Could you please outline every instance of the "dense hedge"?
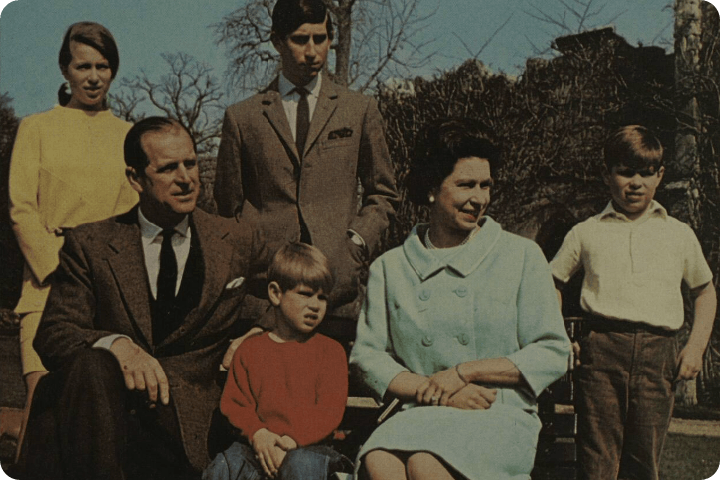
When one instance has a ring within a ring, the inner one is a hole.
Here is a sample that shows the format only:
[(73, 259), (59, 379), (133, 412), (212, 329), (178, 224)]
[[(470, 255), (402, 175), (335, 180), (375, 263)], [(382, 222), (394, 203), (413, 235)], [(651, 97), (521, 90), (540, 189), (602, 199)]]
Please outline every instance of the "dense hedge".
[[(552, 217), (578, 221), (607, 202), (607, 192), (601, 180), (601, 146), (608, 132), (623, 124), (642, 123), (658, 131), (672, 155), (674, 119), (663, 103), (670, 97), (672, 84), (672, 57), (653, 49), (633, 48), (614, 35), (609, 41), (603, 37), (574, 45), (562, 56), (552, 60), (530, 60), (523, 75), (516, 79), (491, 74), (479, 61), (473, 60), (432, 80), (417, 79), (398, 88), (383, 88), (379, 93), (379, 104), (387, 125), (387, 135), (399, 183), (402, 187), (410, 164), (415, 137), (424, 124), (443, 117), (471, 117), (484, 125), (488, 136), (501, 146), (505, 164), (497, 174), (491, 213), (509, 229), (533, 236), (539, 227)], [(397, 222), (388, 234), (386, 248), (399, 244), (414, 223), (426, 215), (408, 202), (403, 188), (403, 199)]]

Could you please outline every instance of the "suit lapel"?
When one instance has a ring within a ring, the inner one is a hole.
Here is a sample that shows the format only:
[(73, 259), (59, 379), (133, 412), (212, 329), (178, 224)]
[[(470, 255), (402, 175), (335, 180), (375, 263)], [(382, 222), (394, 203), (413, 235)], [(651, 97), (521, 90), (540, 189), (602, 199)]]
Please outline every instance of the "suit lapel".
[(136, 218), (136, 209), (128, 215), (135, 215), (135, 221), (118, 221), (117, 233), (108, 244), (111, 252), (107, 260), (117, 283), (119, 291), (131, 320), (139, 331), (139, 336), (147, 348), (151, 348), (152, 342), (152, 322), (148, 278), (144, 260), (144, 254), (141, 241), (140, 231)]
[(287, 117), (282, 104), (282, 100), (278, 90), (278, 79), (276, 78), (265, 91), (262, 103), (264, 106), (264, 114), (280, 139), (288, 151), (292, 152), (292, 159), (295, 164), (299, 166), (299, 157), (297, 149)]
[(232, 247), (225, 239), (229, 233), (226, 229), (218, 229), (217, 223), (213, 222), (211, 216), (196, 208), (192, 216), (191, 221), (194, 226), (192, 234), (197, 236), (198, 244), (203, 261), (204, 277), (200, 300), (198, 307), (190, 311), (182, 323), (182, 327), (171, 334), (160, 346), (168, 344), (177, 340), (187, 333), (195, 331), (197, 326), (201, 326), (205, 323), (208, 313), (222, 294), (229, 274), (233, 251)]
[(304, 154), (308, 154), (307, 153), (325, 127), (331, 116), (337, 107), (338, 92), (336, 86), (324, 76), (322, 80), (320, 92), (316, 106), (313, 114), (308, 133)]

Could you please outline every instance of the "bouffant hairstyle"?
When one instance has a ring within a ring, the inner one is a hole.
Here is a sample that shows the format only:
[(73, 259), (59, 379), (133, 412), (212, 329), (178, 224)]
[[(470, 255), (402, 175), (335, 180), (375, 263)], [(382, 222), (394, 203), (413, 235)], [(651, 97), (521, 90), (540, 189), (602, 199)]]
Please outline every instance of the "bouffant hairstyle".
[(495, 173), (501, 164), (500, 150), (489, 140), (477, 122), (466, 119), (444, 119), (428, 125), (422, 132), (416, 144), (414, 158), (406, 182), (410, 200), (417, 205), (427, 205), (429, 193), (440, 186), (444, 179), (451, 174), (458, 160), (469, 157), (477, 157), (489, 161), (491, 173)]
[(628, 125), (618, 129), (609, 136), (604, 147), (604, 162), (607, 170), (611, 171), (613, 167), (621, 165), (635, 169), (644, 169), (648, 168), (655, 172), (663, 165), (663, 147), (660, 141), (654, 133), (645, 127), (638, 125)]
[(284, 41), (288, 35), (295, 31), (302, 25), (306, 23), (315, 24), (323, 23), (327, 17), (327, 34), (329, 39), (333, 40), (333, 26), (331, 17), (328, 13), (325, 3), (321, 0), (278, 0), (273, 9), (272, 16), (272, 36), (279, 41)]
[(268, 270), (268, 282), (276, 282), (284, 293), (300, 285), (304, 285), (316, 291), (322, 291), (325, 295), (329, 294), (335, 283), (326, 256), (316, 247), (300, 242), (291, 242), (286, 244), (275, 253)]
[(124, 143), (124, 158), (127, 166), (133, 168), (138, 176), (143, 176), (145, 173), (145, 169), (149, 164), (149, 160), (147, 154), (144, 150), (142, 144), (142, 139), (144, 135), (151, 132), (167, 131), (178, 129), (187, 133), (193, 143), (193, 148), (197, 154), (197, 149), (195, 141), (191, 133), (185, 126), (175, 119), (163, 117), (153, 116), (144, 119), (138, 122), (128, 131)]
[[(84, 21), (76, 23), (70, 26), (66, 32), (59, 53), (59, 66), (63, 72), (68, 67), (72, 60), (72, 54), (70, 48), (70, 42), (73, 41), (85, 44), (99, 51), (108, 61), (111, 71), (111, 78), (114, 79), (117, 73), (119, 66), (119, 55), (117, 45), (114, 38), (107, 28), (97, 23)], [(66, 85), (62, 84), (58, 93), (58, 98), (60, 105), (64, 106), (70, 101), (71, 95), (67, 92)]]

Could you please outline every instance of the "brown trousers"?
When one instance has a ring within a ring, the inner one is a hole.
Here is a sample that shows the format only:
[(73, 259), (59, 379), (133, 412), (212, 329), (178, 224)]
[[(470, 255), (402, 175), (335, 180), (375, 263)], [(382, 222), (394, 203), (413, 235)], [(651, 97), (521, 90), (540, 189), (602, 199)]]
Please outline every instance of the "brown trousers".
[(676, 374), (677, 348), (674, 333), (625, 322), (609, 322), (605, 328), (599, 327), (603, 322), (589, 322), (590, 330), (581, 341), (580, 366), (577, 370), (578, 452), (582, 480), (657, 480), (659, 462), (674, 403), (673, 383)]

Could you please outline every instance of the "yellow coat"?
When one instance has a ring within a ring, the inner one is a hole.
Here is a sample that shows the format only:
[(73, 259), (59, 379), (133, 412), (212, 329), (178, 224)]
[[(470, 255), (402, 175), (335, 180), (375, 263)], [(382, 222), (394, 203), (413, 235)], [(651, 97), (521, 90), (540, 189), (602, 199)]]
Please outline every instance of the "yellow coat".
[(49, 287), (41, 285), (59, 264), (59, 252), (64, 240), (62, 236), (56, 236), (54, 232), (56, 228), (71, 228), (84, 223), (98, 221), (130, 210), (138, 201), (137, 193), (131, 188), (126, 178), (123, 151), (124, 138), (132, 125), (117, 118), (108, 110), (93, 115), (81, 110), (57, 106), (51, 110), (26, 117), (20, 124), (11, 159), (9, 181), (10, 216), (13, 228), (26, 261), (22, 295), (16, 310), (19, 314), (43, 310)]

